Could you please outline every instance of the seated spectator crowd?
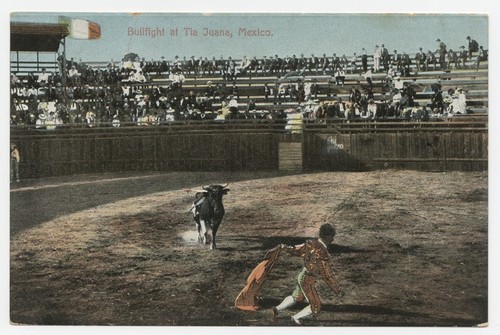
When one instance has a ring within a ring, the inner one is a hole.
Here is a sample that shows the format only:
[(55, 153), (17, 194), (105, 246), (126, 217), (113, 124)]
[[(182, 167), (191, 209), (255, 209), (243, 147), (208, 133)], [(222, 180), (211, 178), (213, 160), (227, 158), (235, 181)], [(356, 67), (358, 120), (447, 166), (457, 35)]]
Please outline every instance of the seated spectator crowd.
[[(384, 117), (426, 119), (432, 116), (463, 114), (467, 113), (465, 92), (459, 87), (443, 93), (439, 84), (431, 85), (432, 97), (427, 105), (420, 106), (414, 101), (416, 92), (411, 80), (403, 80), (412, 72), (458, 69), (467, 68), (466, 62), (472, 58), (472, 53), (478, 53), (474, 65), (477, 69), (481, 61), (487, 61), (487, 51), (478, 46), (460, 47), (456, 53), (439, 40), (438, 50), (425, 53), (421, 47), (412, 59), (407, 53), (388, 52), (384, 45), (376, 46), (372, 57), (373, 65), (369, 67), (367, 51), (363, 48), (359, 56), (355, 54), (350, 59), (336, 55), (317, 57), (313, 54), (309, 57), (292, 55), (282, 58), (276, 55), (259, 59), (255, 57), (235, 61), (230, 57), (210, 60), (206, 57), (176, 58), (169, 62), (163, 57), (158, 61), (146, 61), (137, 57), (122, 60), (118, 66), (113, 60), (104, 68), (93, 68), (81, 61), (58, 59), (58, 71), (48, 72), (44, 69), (36, 75), (32, 72), (22, 78), (11, 72), (11, 124), (43, 129), (54, 129), (66, 124), (84, 127), (132, 125), (157, 125), (179, 120), (273, 119), (286, 117), (286, 108), (279, 108), (283, 102), (292, 102), (305, 118), (313, 119), (326, 117), (350, 119), (361, 118), (371, 119)], [(316, 80), (302, 79), (304, 75), (330, 75), (333, 79), (331, 84), (342, 88), (345, 83), (346, 73), (357, 74), (364, 77), (366, 82), (350, 89), (348, 101), (343, 102), (341, 98), (318, 101), (320, 89)], [(262, 85), (263, 102), (271, 102), (273, 107), (259, 110), (253, 97), (243, 106), (239, 103), (238, 78), (258, 75), (274, 76), (277, 80)], [(198, 93), (182, 87), (187, 77), (200, 77), (221, 78), (216, 85), (210, 79)], [(372, 75), (383, 72), (382, 89), (384, 98), (375, 101)]]

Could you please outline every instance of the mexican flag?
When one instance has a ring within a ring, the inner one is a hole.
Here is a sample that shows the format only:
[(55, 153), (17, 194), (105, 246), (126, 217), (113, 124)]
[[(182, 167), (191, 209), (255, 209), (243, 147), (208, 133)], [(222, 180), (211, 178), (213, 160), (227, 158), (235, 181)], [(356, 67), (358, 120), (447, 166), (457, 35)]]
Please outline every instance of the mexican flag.
[(59, 19), (59, 23), (62, 24), (67, 25), (69, 32), (69, 37), (76, 39), (99, 39), (101, 35), (100, 25), (96, 23), (87, 20), (79, 19), (72, 19), (68, 17), (61, 16)]

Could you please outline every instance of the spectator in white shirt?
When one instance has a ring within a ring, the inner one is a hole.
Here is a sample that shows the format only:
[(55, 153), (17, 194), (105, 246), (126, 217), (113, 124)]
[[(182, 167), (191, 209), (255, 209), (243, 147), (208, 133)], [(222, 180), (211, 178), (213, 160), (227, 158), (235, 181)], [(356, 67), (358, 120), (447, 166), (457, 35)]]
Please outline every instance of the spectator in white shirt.
[(399, 76), (395, 78), (394, 87), (395, 89), (402, 90), (404, 86), (404, 82), (401, 80), (401, 76), (400, 78)]
[(68, 72), (68, 77), (71, 81), (74, 86), (76, 86), (80, 84), (80, 78), (81, 74), (77, 70), (75, 65), (73, 65)]
[(458, 112), (462, 114), (466, 114), (467, 110), (466, 109), (467, 102), (466, 104), (466, 96), (461, 87), (459, 87), (457, 88), (458, 96)]
[(367, 111), (370, 116), (371, 114), (372, 119), (375, 119), (377, 116), (377, 105), (373, 99), (370, 99), (367, 106)]
[(42, 68), (42, 72), (38, 75), (37, 83), (41, 86), (44, 86), (48, 84), (49, 82), (49, 73), (47, 73), (45, 68)]
[(374, 65), (373, 67), (375, 72), (378, 72), (380, 69), (380, 64), (381, 56), (382, 52), (378, 45), (376, 45), (373, 56), (374, 61)]

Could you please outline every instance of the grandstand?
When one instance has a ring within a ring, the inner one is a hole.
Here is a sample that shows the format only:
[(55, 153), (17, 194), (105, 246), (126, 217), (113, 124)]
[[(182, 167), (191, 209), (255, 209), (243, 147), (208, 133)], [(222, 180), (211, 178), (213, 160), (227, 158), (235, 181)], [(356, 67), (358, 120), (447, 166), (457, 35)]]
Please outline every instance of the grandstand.
[[(316, 90), (311, 98), (316, 104), (322, 101), (338, 100), (349, 101), (349, 94), (353, 88), (363, 91), (367, 91), (367, 84), (363, 75), (361, 60), (356, 61), (358, 70), (354, 73), (346, 73), (343, 85), (337, 85), (332, 66), (328, 67), (325, 71), (306, 68), (300, 73), (284, 66), (271, 72), (266, 68), (265, 59), (257, 59), (254, 69), (241, 73), (236, 65), (235, 76), (231, 78), (223, 77), (220, 69), (210, 71), (199, 68), (190, 68), (184, 63), (177, 66), (185, 77), (181, 90), (172, 90), (172, 80), (168, 77), (175, 65), (169, 61), (166, 70), (159, 70), (161, 61), (139, 62), (143, 67), (145, 79), (140, 81), (128, 80), (130, 68), (124, 69), (121, 61), (112, 79), (95, 79), (96, 77), (110, 74), (109, 62), (85, 62), (65, 61), (66, 69), (71, 67), (70, 63), (76, 64), (82, 75), (82, 81), (76, 86), (69, 81), (65, 83), (65, 90), (58, 88), (61, 94), (68, 91), (77, 92), (86, 85), (89, 95), (75, 96), (73, 100), (81, 101), (87, 110), (92, 107), (98, 122), (111, 122), (110, 115), (106, 118), (102, 117), (106, 103), (95, 104), (99, 95), (120, 93), (124, 85), (131, 86), (131, 94), (127, 97), (121, 95), (119, 103), (113, 102), (114, 113), (119, 114), (122, 122), (138, 123), (137, 116), (128, 118), (119, 110), (126, 104), (133, 107), (137, 101), (135, 91), (156, 101), (161, 97), (165, 96), (162, 102), (175, 97), (179, 100), (191, 93), (199, 98), (207, 96), (207, 83), (211, 82), (216, 91), (212, 98), (208, 112), (215, 116), (227, 98), (237, 91), (239, 112), (243, 113), (250, 101), (255, 103), (255, 113), (249, 116), (255, 117), (290, 109), (301, 110), (304, 101), (299, 101), (294, 97), (277, 97), (280, 83), (295, 85), (309, 81), (315, 82)], [(430, 106), (434, 85), (439, 84), (444, 95), (450, 89), (462, 88), (467, 98), (467, 114), (477, 116), (488, 116), (488, 60), (477, 63), (478, 55), (474, 54), (459, 68), (452, 64), (443, 69), (435, 64), (426, 71), (418, 71), (414, 60), (414, 55), (410, 55), (412, 61), (402, 79), (406, 84), (411, 86), (415, 92), (413, 99), (416, 106)], [(370, 89), (373, 98), (378, 104), (386, 103), (392, 100), (393, 81), (387, 79), (387, 72), (373, 73), (373, 83)], [(11, 61), (11, 72), (17, 76), (20, 86), (25, 86), (40, 74), (42, 68), (38, 62), (21, 62), (17, 59)], [(16, 110), (24, 109), (37, 115), (38, 110), (32, 110), (36, 105), (13, 88), (11, 98), (16, 99), (12, 109), (14, 116)], [(176, 120), (199, 119), (200, 109), (203, 115), (207, 106), (176, 106), (175, 109), (183, 109), (176, 116)], [(53, 63), (47, 62), (42, 66), (52, 73), (52, 86), (60, 85), (67, 73), (60, 74), (61, 65), (56, 58)], [(157, 103), (153, 123), (157, 124), (166, 121), (166, 105)], [(275, 93), (266, 97), (263, 92), (266, 83)], [(45, 96), (47, 87), (42, 87), (36, 98), (39, 100)], [(70, 103), (71, 93), (69, 98), (60, 96), (58, 100)], [(441, 110), (435, 117), (440, 118), (448, 116)], [(374, 64), (371, 54), (368, 58), (368, 68)], [(73, 123), (74, 119), (67, 117), (62, 123)], [(26, 120), (14, 120), (14, 124), (26, 124)], [(226, 92), (222, 94), (217, 88), (222, 86)], [(394, 116), (403, 118), (402, 112), (397, 112)], [(92, 78), (86, 79), (85, 73), (90, 73)], [(240, 64), (242, 60), (233, 60), (234, 64)], [(15, 104), (25, 105), (15, 108)], [(351, 64), (346, 64), (347, 71)], [(151, 114), (148, 123), (153, 119)], [(332, 64), (331, 56), (328, 63)]]
[[(426, 170), (487, 170), (488, 145), (488, 61), (475, 53), (458, 66), (452, 62), (441, 68), (440, 64), (430, 63), (427, 68), (418, 70), (413, 54), (408, 54), (412, 62), (401, 65), (395, 57), (388, 60), (398, 74), (389, 76), (386, 69), (372, 74), (370, 83), (366, 80), (361, 59), (354, 65), (346, 62), (344, 83), (337, 83), (332, 57), (328, 58), (330, 67), (312, 66), (309, 58), (300, 67), (270, 64), (268, 59), (253, 59), (253, 65), (244, 71), (240, 69), (241, 60), (217, 60), (217, 67), (190, 66), (188, 60), (140, 60), (139, 55), (131, 54), (121, 62), (68, 60), (55, 53), (58, 48), (51, 48), (53, 61), (20, 61), (19, 57), (11, 60), (11, 139), (24, 149), (24, 162), (21, 166), (22, 175), (32, 178), (65, 174), (133, 170), (239, 170), (280, 169), (286, 166), (299, 170), (333, 169), (352, 170), (371, 168), (406, 168)], [(342, 114), (336, 109), (342, 101), (351, 102), (357, 89), (360, 96), (372, 98), (382, 112), (363, 117), (367, 107), (360, 100), (353, 102)], [(466, 95), (466, 109), (461, 113), (449, 110), (451, 95), (460, 88)], [(38, 31), (55, 35), (57, 41), (63, 44), (65, 32), (56, 26)], [(397, 76), (403, 83), (403, 98), (395, 103)], [(311, 84), (311, 94), (290, 93), (291, 87), (297, 88)], [(38, 82), (43, 68), (49, 73), (46, 82)], [(80, 75), (72, 80), (69, 75), (69, 68), (76, 68)], [(435, 96), (443, 94), (442, 105), (435, 105)], [(181, 73), (184, 78), (181, 84), (175, 82), (175, 75)], [(373, 66), (373, 57), (368, 54), (366, 68)], [(282, 87), (288, 90), (278, 94)]]

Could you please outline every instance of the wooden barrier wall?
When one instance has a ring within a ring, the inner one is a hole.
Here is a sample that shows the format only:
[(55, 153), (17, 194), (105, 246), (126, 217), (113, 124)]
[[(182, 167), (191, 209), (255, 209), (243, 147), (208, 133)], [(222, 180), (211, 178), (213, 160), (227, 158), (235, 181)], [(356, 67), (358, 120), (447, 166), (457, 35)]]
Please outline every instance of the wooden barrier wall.
[[(305, 128), (303, 134), (286, 134), (282, 127), (278, 129), (255, 129), (227, 131), (223, 128), (210, 131), (194, 131), (175, 132), (166, 127), (154, 127), (110, 128), (90, 129), (86, 128), (45, 131), (11, 129), (11, 141), (17, 144), (21, 153), (20, 173), (22, 179), (89, 173), (128, 171), (236, 171), (277, 170), (284, 164), (280, 155), (280, 142), (294, 142), (294, 157), (302, 156), (301, 170), (352, 171), (389, 168), (434, 171), (456, 170), (465, 171), (480, 171), (488, 169), (488, 132), (486, 127), (464, 129), (443, 127), (423, 130), (416, 129), (398, 130), (372, 128), (365, 130), (339, 129), (335, 127), (321, 130)], [(302, 153), (296, 153), (297, 149), (302, 149)]]
[(125, 171), (208, 171), (273, 170), (278, 166), (278, 135), (269, 133), (234, 133), (226, 134), (206, 133), (174, 134), (164, 131), (160, 129), (143, 129), (136, 131), (89, 132), (75, 131), (67, 131), (57, 134), (44, 133), (33, 135), (12, 135), (11, 139), (20, 149), (22, 158), (20, 168), (21, 177), (25, 179), (63, 175)]
[(370, 169), (406, 169), (428, 171), (484, 171), (488, 169), (488, 136), (487, 131), (454, 131), (412, 132), (351, 133), (345, 134), (317, 134), (313, 133), (305, 134), (304, 141), (304, 170), (332, 170), (355, 171)]

